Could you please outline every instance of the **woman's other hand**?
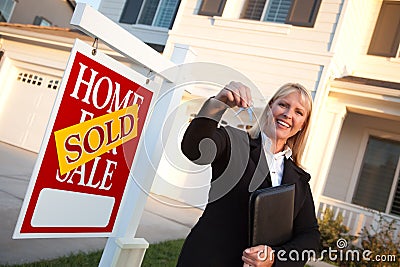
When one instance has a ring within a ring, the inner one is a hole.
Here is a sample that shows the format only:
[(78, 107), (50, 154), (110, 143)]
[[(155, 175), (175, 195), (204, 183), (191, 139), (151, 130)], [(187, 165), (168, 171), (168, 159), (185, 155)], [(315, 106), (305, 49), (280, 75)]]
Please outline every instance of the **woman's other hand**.
[(251, 266), (254, 267), (259, 266), (266, 267), (270, 267), (273, 265), (274, 261), (274, 254), (272, 248), (265, 245), (259, 245), (259, 246), (248, 248), (243, 252), (242, 260), (244, 261), (243, 267), (247, 267)]
[(236, 106), (246, 108), (250, 107), (252, 104), (252, 97), (250, 91), (250, 89), (246, 86), (239, 82), (232, 81), (222, 89), (215, 97), (217, 100), (221, 101), (226, 104), (231, 108)]

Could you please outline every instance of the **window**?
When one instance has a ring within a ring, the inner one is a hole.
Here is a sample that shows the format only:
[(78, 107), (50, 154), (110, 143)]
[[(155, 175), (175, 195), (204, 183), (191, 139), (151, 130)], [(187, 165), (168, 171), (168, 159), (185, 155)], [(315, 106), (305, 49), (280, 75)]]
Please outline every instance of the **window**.
[(25, 73), (21, 72), (18, 74), (17, 81), (18, 81), (34, 85), (39, 86), (41, 86), (43, 81), (43, 77), (41, 77), (35, 74), (29, 73)]
[(56, 90), (58, 89), (60, 84), (60, 80), (50, 80), (47, 85), (47, 88), (51, 89)]
[(50, 21), (41, 16), (35, 16), (34, 20), (33, 25), (46, 26), (50, 26), (53, 24)]
[(201, 4), (200, 9), (198, 13), (199, 15), (214, 16), (221, 16), (223, 12), (225, 6), (226, 0), (203, 0)]
[(378, 137), (370, 136), (367, 145), (362, 163), (357, 185), (353, 196), (352, 203), (373, 209), (379, 211), (400, 215), (400, 185), (399, 180), (400, 160), (400, 142), (387, 139), (383, 139)]
[(171, 28), (176, 15), (177, 10), (180, 2), (179, 0), (128, 0), (125, 5), (124, 9), (121, 16), (120, 23), (139, 24), (152, 26), (166, 28)]
[(248, 0), (242, 13), (242, 18), (245, 19), (258, 20), (281, 23), (291, 24), (296, 26), (313, 27), (315, 23), (318, 12), (321, 2), (321, 0)]
[(377, 21), (375, 27), (369, 47), (368, 54), (372, 55), (388, 57), (394, 57), (398, 56), (399, 51), (400, 35), (400, 1), (383, 1)]
[(0, 22), (7, 22), (10, 20), (14, 6), (15, 6), (15, 0), (4, 0), (0, 1)]

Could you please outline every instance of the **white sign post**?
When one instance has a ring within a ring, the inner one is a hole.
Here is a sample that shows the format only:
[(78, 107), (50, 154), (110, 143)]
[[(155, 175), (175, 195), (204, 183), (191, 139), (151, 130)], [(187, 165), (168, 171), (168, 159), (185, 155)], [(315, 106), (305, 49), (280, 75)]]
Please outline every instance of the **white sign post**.
[(164, 78), (160, 91), (154, 95), (155, 101), (154, 110), (150, 110), (150, 116), (142, 137), (143, 141), (136, 154), (135, 160), (131, 170), (131, 176), (128, 180), (126, 192), (117, 219), (113, 238), (109, 237), (99, 265), (104, 267), (115, 266), (140, 266), (146, 248), (149, 244), (143, 239), (134, 238), (147, 198), (147, 194), (150, 190), (159, 163), (162, 155), (162, 148), (160, 134), (165, 127), (164, 122), (170, 108), (179, 104), (183, 92), (170, 89), (174, 86), (174, 73), (164, 71), (174, 68), (175, 64), (165, 58), (154, 50), (94, 9), (87, 5), (78, 3), (70, 23), (87, 34), (101, 40), (116, 51)]
[[(135, 238), (136, 231), (163, 152), (161, 133), (169, 133), (171, 125), (165, 124), (168, 115), (172, 109), (178, 106), (182, 97), (183, 89), (180, 85), (193, 78), (187, 72), (182, 75), (180, 68), (96, 10), (85, 4), (78, 3), (71, 20), (72, 24), (87, 34), (103, 42), (135, 63), (132, 69), (121, 64), (79, 40), (75, 42), (49, 124), (15, 230), (14, 238), (76, 237), (109, 237), (99, 265), (104, 267), (115, 266), (140, 266), (148, 243), (142, 238)], [(145, 73), (155, 75), (154, 81), (149, 80)], [(96, 177), (96, 170), (102, 169), (101, 175)]]

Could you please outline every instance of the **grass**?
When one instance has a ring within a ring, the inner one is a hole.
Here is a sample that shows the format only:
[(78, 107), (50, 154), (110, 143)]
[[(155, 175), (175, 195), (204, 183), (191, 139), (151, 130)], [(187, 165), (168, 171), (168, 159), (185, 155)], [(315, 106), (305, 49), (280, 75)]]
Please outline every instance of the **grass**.
[[(146, 251), (144, 259), (141, 267), (175, 267), (179, 253), (183, 244), (183, 239), (168, 241), (157, 244), (151, 244)], [(37, 262), (27, 264), (15, 265), (1, 265), (0, 267), (70, 267), (92, 267), (98, 266), (102, 253), (102, 251), (98, 251), (90, 253), (83, 253), (73, 254), (59, 258), (51, 260), (45, 260)]]
[[(168, 241), (156, 244), (151, 244), (146, 251), (144, 259), (141, 267), (175, 267), (176, 265), (179, 254), (184, 241), (182, 238), (177, 240)], [(17, 265), (0, 265), (0, 267), (94, 267), (98, 266), (102, 254), (102, 250), (89, 253), (83, 253), (73, 254), (55, 259), (51, 260), (45, 260), (37, 262), (25, 264)]]

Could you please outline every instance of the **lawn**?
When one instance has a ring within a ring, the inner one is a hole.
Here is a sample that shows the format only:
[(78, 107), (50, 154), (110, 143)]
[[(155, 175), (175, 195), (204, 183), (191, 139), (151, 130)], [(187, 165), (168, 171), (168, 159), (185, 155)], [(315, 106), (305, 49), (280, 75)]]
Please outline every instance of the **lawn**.
[[(176, 240), (163, 242), (158, 244), (151, 244), (146, 251), (142, 267), (172, 267), (176, 266), (176, 262), (181, 248), (184, 240), (180, 239), (181, 240)], [(102, 251), (96, 251), (98, 252), (87, 253), (83, 253), (75, 254), (59, 258), (53, 260), (49, 260), (41, 261), (33, 263), (18, 265), (4, 265), (0, 266), (1, 267), (70, 267), (93, 267), (98, 266), (101, 257)]]
[[(181, 239), (177, 240), (168, 241), (156, 244), (151, 244), (146, 251), (144, 259), (141, 267), (175, 267), (179, 253), (184, 241), (185, 240)], [(27, 264), (17, 265), (0, 265), (0, 267), (94, 267), (98, 266), (102, 254), (102, 250), (90, 253), (82, 253), (74, 254), (67, 256), (51, 260), (46, 260)]]

